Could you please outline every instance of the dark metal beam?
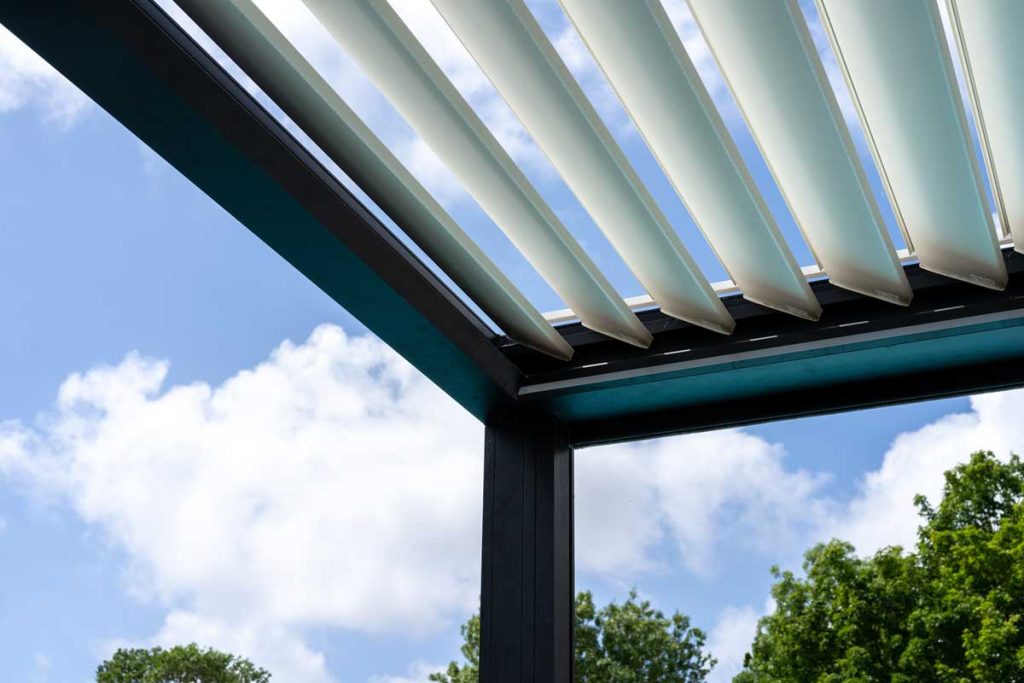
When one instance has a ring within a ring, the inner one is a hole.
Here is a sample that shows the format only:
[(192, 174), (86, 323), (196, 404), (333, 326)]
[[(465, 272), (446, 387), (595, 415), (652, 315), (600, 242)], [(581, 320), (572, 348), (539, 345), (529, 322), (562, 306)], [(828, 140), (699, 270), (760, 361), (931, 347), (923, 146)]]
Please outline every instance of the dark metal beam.
[[(688, 433), (887, 406), (1024, 387), (1024, 367), (1019, 358), (1013, 361), (999, 361), (965, 364), (866, 380), (815, 386), (800, 390), (777, 392), (767, 396), (742, 397), (681, 408), (647, 412), (628, 419), (582, 421), (573, 425), (574, 446), (581, 447)], [(1024, 344), (1024, 333), (1015, 337), (1017, 344)]]
[(486, 427), (481, 609), (481, 683), (571, 683), (574, 659), (573, 474), (573, 453), (566, 428), (551, 417), (519, 415), (490, 420)]
[(572, 363), (554, 364), (511, 347), (506, 350), (527, 376), (519, 392), (522, 406), (554, 415), (570, 426), (576, 447), (650, 437), (1024, 386), (1024, 255), (1006, 250), (1004, 256), (1011, 280), (1005, 291), (997, 292), (929, 273), (914, 265), (905, 268), (916, 295), (910, 307), (898, 307), (841, 290), (822, 280), (812, 285), (825, 310), (820, 321), (812, 323), (767, 310), (734, 296), (726, 304), (738, 322), (735, 334), (725, 338), (670, 319), (654, 310), (641, 315), (655, 335), (650, 350), (617, 348), (576, 325), (563, 328), (578, 350)]
[(488, 328), (351, 194), (326, 169), (151, 0), (58, 0), (47, 2), (0, 0), (0, 22), (62, 73), (100, 105), (376, 334), (478, 417), (508, 407), (522, 374), (496, 347)]

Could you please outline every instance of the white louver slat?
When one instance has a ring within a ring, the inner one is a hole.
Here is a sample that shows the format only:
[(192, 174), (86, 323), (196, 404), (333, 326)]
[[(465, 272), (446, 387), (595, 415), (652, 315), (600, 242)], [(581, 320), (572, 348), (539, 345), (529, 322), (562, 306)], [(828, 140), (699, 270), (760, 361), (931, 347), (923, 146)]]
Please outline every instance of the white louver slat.
[(854, 147), (853, 142), (808, 29), (795, 0), (748, 2), (744, 0), (688, 0), (691, 11), (794, 217), (820, 266), (835, 285), (904, 306), (910, 302), (912, 293)]
[[(460, 0), (436, 0), (432, 2), (528, 130), (629, 267), (665, 313), (717, 331), (730, 332), (734, 324), (659, 207), (523, 2), (516, 0), (496, 2), (464, 2)], [(814, 310), (804, 298), (802, 310), (811, 315)]]
[(1024, 99), (1024, 44), (1021, 39), (1024, 26), (1024, 3), (1019, 0), (986, 0), (982, 2), (965, 2), (961, 0), (949, 0), (948, 4), (952, 28), (959, 47), (967, 86), (970, 93), (995, 201), (1002, 228), (1012, 236), (1017, 250), (1024, 253), (1024, 129), (1021, 125), (1020, 107)]
[(560, 0), (561, 5), (595, 58), (686, 206), (745, 298), (814, 321), (822, 312), (688, 54), (659, 0), (638, 0), (630, 4), (618, 0)]
[(251, 0), (177, 0), (193, 19), (302, 127), (338, 165), (349, 170), (350, 177), (393, 218), (422, 249), (514, 340), (563, 360), (572, 357), (572, 348), (557, 332), (361, 120)]
[(923, 268), (993, 289), (1005, 288), (1007, 277), (985, 193), (938, 8), (933, 0), (857, 0), (818, 0), (819, 10), (858, 109), (868, 139), (898, 219), (902, 223)]
[(517, 166), (385, 0), (303, 0), (311, 10), (452, 171), (481, 206), (590, 329), (644, 348), (651, 343), (651, 334), (633, 314)]

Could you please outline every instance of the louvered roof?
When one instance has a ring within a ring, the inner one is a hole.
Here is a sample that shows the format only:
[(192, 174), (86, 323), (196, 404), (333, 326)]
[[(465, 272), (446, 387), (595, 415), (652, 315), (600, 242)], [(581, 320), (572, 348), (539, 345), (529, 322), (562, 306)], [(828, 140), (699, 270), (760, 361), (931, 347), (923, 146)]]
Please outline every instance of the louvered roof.
[[(570, 319), (625, 343), (647, 348), (653, 338), (629, 309), (653, 306), (670, 316), (728, 336), (736, 324), (720, 301), (726, 287), (752, 302), (808, 320), (818, 320), (822, 310), (807, 282), (809, 275), (894, 305), (907, 305), (913, 296), (805, 16), (796, 0), (750, 3), (743, 0), (688, 0), (690, 10), (816, 262), (799, 265), (670, 17), (659, 1), (561, 0), (560, 5), (731, 279), (723, 288), (708, 282), (683, 240), (524, 1), (472, 2), (430, 0), (644, 289), (628, 302), (612, 286), (598, 265), (387, 0), (302, 0), (306, 6), (569, 308), (544, 316), (390, 150), (252, 0), (179, 0), (178, 5), (343, 169), (358, 176), (356, 181), (511, 339), (566, 361), (574, 353), (550, 323)], [(982, 33), (996, 11), (950, 2), (960, 56), (952, 56), (935, 2), (820, 1), (816, 8), (849, 88), (893, 212), (908, 247), (901, 260), (915, 260), (928, 270), (994, 289), (1005, 287), (1007, 277), (1000, 252), (1003, 225), (1011, 226), (1012, 189), (995, 184), (996, 223), (953, 67), (955, 59), (992, 52)], [(989, 95), (991, 124), (979, 128), (990, 167), (993, 148), (1013, 148), (1014, 139), (992, 142), (991, 135), (1014, 136), (1000, 120), (1012, 114), (996, 95)], [(1016, 87), (1012, 72), (968, 68), (970, 92)], [(1000, 160), (1009, 168), (1015, 155), (1008, 151)], [(975, 95), (978, 120), (987, 120)]]
[[(0, 18), (168, 158), (186, 152), (169, 148), (176, 129), (153, 133), (143, 115), (154, 103), (129, 99), (70, 59), (64, 41), (88, 46), (90, 25), (121, 38), (135, 11), (196, 64), (195, 83), (213, 80), (278, 140), (288, 125), (303, 143), (289, 149), (320, 178), (314, 158), (335, 168), (371, 201), (433, 273), (410, 266), (430, 287), (451, 285), (466, 299), (448, 302), (511, 364), (498, 384), (511, 398), (589, 425), (610, 415), (651, 414), (680, 405), (678, 381), (667, 395), (618, 393), (598, 400), (607, 387), (644, 385), (713, 366), (724, 369), (805, 349), (784, 335), (793, 333), (823, 356), (823, 350), (920, 334), (922, 292), (937, 330), (967, 330), (969, 324), (1016, 327), (1018, 258), (1010, 252), (1024, 235), (1024, 141), (1014, 107), (1022, 80), (1019, 43), (1024, 10), (1014, 1), (824, 0), (802, 6), (795, 0), (686, 0), (688, 10), (764, 166), (756, 169), (737, 144), (735, 128), (660, 0), (559, 0), (560, 7), (705, 243), (681, 232), (664, 207), (664, 190), (651, 186), (595, 101), (593, 89), (582, 86), (524, 0), (429, 0), (583, 209), (579, 216), (560, 213), (395, 9), (387, 0), (297, 0), (293, 10), (309, 12), (388, 101), (566, 308), (544, 313), (478, 237), (359, 115), (334, 78), (320, 72), (254, 0), (177, 0), (168, 19), (152, 2), (105, 2), (70, 3), (69, 16), (85, 17), (79, 28), (46, 26), (38, 11), (9, 2)], [(268, 235), (255, 213), (193, 167), (201, 156), (219, 153), (214, 145), (174, 164), (365, 321), (375, 320), (383, 298), (356, 301), (357, 276), (323, 250), (319, 256)], [(189, 116), (223, 130), (230, 105), (208, 111), (184, 89), (186, 68), (126, 37), (122, 49), (155, 72), (154, 83), (188, 100)], [(474, 388), (466, 399), (430, 361), (418, 359), (413, 332), (367, 323), (479, 416), (491, 409), (490, 392)], [(596, 227), (643, 291), (623, 292), (612, 285), (607, 258), (580, 238), (579, 220)], [(468, 342), (443, 324), (380, 263), (369, 263), (382, 286), (391, 287), (463, 353)], [(230, 59), (286, 118), (269, 114), (226, 76), (231, 65), (210, 58), (193, 40)], [(805, 262), (765, 193), (778, 195), (813, 260)], [(686, 400), (703, 405), (762, 393), (745, 383), (719, 397), (714, 388)], [(712, 283), (695, 252), (713, 252), (729, 281)], [(270, 142), (232, 140), (258, 168), (270, 163), (255, 146)], [(495, 355), (485, 349), (468, 353), (466, 376)], [(328, 207), (298, 198), (322, 225)], [(341, 235), (346, 247), (369, 264), (353, 235)], [(476, 310), (498, 327), (499, 337), (476, 324)], [(861, 324), (887, 331), (863, 339)], [(356, 207), (357, 221), (377, 225)], [(896, 240), (885, 220), (894, 217)]]

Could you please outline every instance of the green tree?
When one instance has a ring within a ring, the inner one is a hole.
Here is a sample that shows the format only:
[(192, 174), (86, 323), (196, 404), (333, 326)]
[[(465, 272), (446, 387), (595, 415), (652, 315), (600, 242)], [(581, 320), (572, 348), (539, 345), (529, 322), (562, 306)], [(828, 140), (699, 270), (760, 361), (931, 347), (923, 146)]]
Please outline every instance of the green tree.
[[(623, 604), (611, 603), (600, 609), (596, 609), (590, 591), (580, 592), (576, 600), (575, 627), (575, 683), (699, 683), (705, 680), (716, 661), (704, 651), (706, 636), (700, 629), (692, 627), (688, 618), (678, 612), (669, 617), (652, 607), (648, 600), (640, 600), (634, 589)], [(478, 683), (479, 673), (480, 620), (474, 615), (461, 629), (464, 642), (460, 649), (465, 660), (462, 664), (451, 662), (445, 672), (432, 674), (429, 680), (439, 683)]]
[(1024, 681), (1024, 464), (1015, 456), (1003, 464), (989, 452), (978, 452), (966, 463), (946, 473), (943, 497), (936, 508), (920, 495), (915, 501), (922, 519), (916, 546), (911, 553), (897, 547), (884, 549), (869, 558), (857, 557), (851, 545), (836, 540), (812, 548), (805, 557), (803, 578), (773, 568), (775, 611), (760, 621), (751, 652), (746, 656), (744, 671), (734, 679), (735, 683), (831, 683), (858, 681), (985, 683)]
[(441, 683), (477, 683), (479, 679), (480, 620), (479, 615), (473, 615), (460, 629), (464, 641), (460, 649), (465, 661), (461, 665), (452, 661), (445, 672), (432, 674), (428, 677), (430, 681)]
[(113, 656), (98, 667), (96, 678), (97, 683), (267, 683), (271, 677), (268, 672), (257, 667), (245, 659), (210, 649), (202, 650), (194, 643), (186, 646), (177, 646), (166, 650), (158, 647), (151, 649), (119, 649)]

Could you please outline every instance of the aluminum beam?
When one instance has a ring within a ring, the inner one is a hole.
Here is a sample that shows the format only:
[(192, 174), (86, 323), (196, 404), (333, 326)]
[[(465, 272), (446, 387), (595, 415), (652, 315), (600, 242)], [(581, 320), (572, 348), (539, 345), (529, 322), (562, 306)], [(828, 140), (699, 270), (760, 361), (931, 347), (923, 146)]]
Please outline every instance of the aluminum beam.
[(916, 296), (908, 307), (898, 307), (837, 288), (825, 280), (811, 283), (824, 312), (817, 324), (772, 312), (732, 296), (724, 302), (737, 323), (737, 331), (727, 339), (649, 311), (640, 315), (655, 336), (651, 348), (641, 353), (611, 348), (598, 337), (574, 325), (560, 328), (577, 351), (571, 363), (555, 364), (539, 356), (507, 351), (527, 376), (519, 392), (521, 405), (554, 415), (571, 429), (574, 445), (580, 446), (719, 428), (1009, 388), (1024, 385), (1024, 256), (1006, 248), (1001, 255), (1010, 276), (1008, 288), (998, 292), (929, 272), (914, 264), (905, 269)]
[(909, 264), (904, 270), (916, 296), (908, 308), (896, 307), (818, 281), (810, 284), (824, 311), (816, 323), (771, 311), (732, 295), (722, 302), (738, 324), (736, 333), (727, 338), (651, 310), (639, 314), (654, 340), (648, 350), (623, 345), (574, 323), (557, 329), (577, 351), (571, 362), (560, 361), (507, 340), (497, 340), (292, 137), (155, 5), (145, 0), (75, 0), (44, 4), (0, 0), (0, 21), (203, 190), (471, 412), (484, 420), (521, 409), (551, 415), (569, 429), (573, 445), (625, 440), (1024, 385), (1024, 256), (1005, 249), (1000, 257), (1010, 279), (1003, 292), (954, 281)]

